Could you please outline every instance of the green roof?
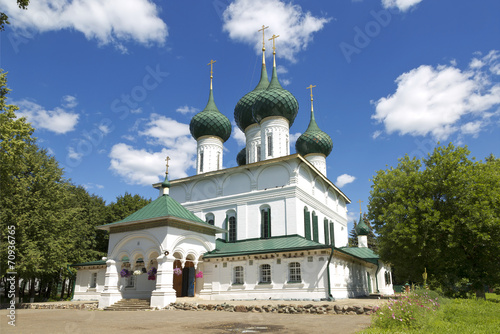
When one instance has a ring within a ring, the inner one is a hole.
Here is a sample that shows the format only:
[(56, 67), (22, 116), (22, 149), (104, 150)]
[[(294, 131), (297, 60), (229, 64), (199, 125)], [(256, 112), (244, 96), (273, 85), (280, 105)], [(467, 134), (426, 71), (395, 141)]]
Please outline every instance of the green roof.
[(273, 72), (271, 81), (267, 89), (259, 93), (252, 108), (252, 116), (255, 121), (260, 122), (265, 118), (271, 116), (280, 116), (287, 119), (290, 127), (293, 123), (297, 115), (299, 106), (297, 101), (293, 95), (287, 90), (282, 88), (277, 78), (277, 74), (276, 67), (273, 67)]
[(295, 147), (297, 152), (303, 156), (313, 153), (319, 153), (323, 154), (327, 157), (331, 152), (333, 147), (333, 143), (331, 137), (320, 129), (315, 120), (314, 113), (311, 109), (311, 119), (308, 127), (306, 131), (297, 139)]
[(330, 246), (315, 242), (298, 235), (291, 235), (287, 236), (280, 236), (267, 239), (249, 239), (233, 242), (229, 242), (219, 239), (216, 240), (216, 249), (210, 252), (204, 254), (204, 258), (209, 258), (233, 256), (265, 253), (293, 251), (312, 249), (321, 249), (330, 248)]
[(268, 78), (265, 64), (262, 64), (261, 75), (260, 80), (257, 86), (253, 90), (242, 97), (238, 102), (235, 107), (234, 112), (234, 118), (237, 125), (240, 129), (244, 132), (247, 127), (251, 125), (256, 123), (252, 115), (252, 107), (259, 93), (265, 90), (269, 86), (269, 82)]
[(80, 266), (91, 266), (102, 265), (106, 265), (106, 261), (102, 260), (96, 260), (98, 261), (94, 261), (88, 262), (75, 264), (69, 265), (73, 267)]
[(365, 247), (343, 247), (339, 248), (335, 248), (345, 253), (375, 264), (377, 264), (378, 263), (379, 255), (369, 248)]
[(177, 218), (182, 220), (186, 220), (205, 225), (211, 228), (215, 227), (205, 222), (183, 207), (183, 206), (168, 195), (163, 195), (158, 198), (144, 207), (125, 218), (120, 221), (100, 226), (101, 227), (108, 227), (122, 223), (129, 222), (136, 222), (164, 217), (167, 218)]
[(238, 166), (241, 166), (246, 164), (246, 147), (244, 147), (237, 155), (236, 159)]
[(369, 228), (360, 214), (360, 218), (357, 225), (356, 224), (355, 230), (358, 236), (366, 236), (370, 234), (370, 228)]
[(211, 90), (210, 88), (209, 99), (205, 108), (193, 117), (190, 123), (190, 131), (195, 140), (202, 136), (208, 135), (220, 137), (224, 143), (230, 137), (231, 131), (231, 124), (228, 118), (219, 111), (214, 101), (212, 88)]

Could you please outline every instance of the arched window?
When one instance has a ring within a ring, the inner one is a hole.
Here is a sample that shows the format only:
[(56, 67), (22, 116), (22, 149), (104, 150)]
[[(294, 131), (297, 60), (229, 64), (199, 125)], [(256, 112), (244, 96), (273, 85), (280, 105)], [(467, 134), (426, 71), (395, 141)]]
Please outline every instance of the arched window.
[(310, 217), (310, 213), (307, 208), (308, 207), (304, 207), (304, 235), (306, 239), (311, 240), (311, 226)]
[(271, 238), (271, 211), (270, 207), (266, 206), (261, 208), (261, 237), (262, 239), (266, 239)]
[(260, 272), (259, 274), (260, 278), (259, 283), (262, 284), (268, 284), (272, 282), (271, 279), (271, 266), (268, 264), (262, 264), (260, 267)]
[(267, 137), (267, 156), (272, 156), (273, 154), (273, 149), (272, 134), (268, 134)]
[(206, 223), (211, 224), (209, 225), (214, 225), (214, 215), (213, 213), (209, 213), (205, 215), (205, 219)]
[(301, 272), (300, 263), (296, 262), (291, 262), (288, 267), (289, 271), (289, 282), (291, 283), (295, 283), (302, 282), (301, 276)]
[(204, 164), (204, 152), (200, 152), (200, 156), (199, 154), (200, 160), (199, 165), (200, 167), (199, 166), (200, 170), (200, 174), (201, 173), (203, 172)]
[(256, 149), (257, 155), (257, 161), (261, 161), (261, 146), (259, 146), (261, 145), (257, 146), (257, 151)]
[(229, 242), (235, 242), (237, 239), (237, 225), (236, 212), (233, 210), (231, 210), (226, 213), (226, 217), (225, 224), (224, 228), (228, 230), (228, 233), (226, 233), (226, 241)]
[(237, 230), (236, 221), (236, 217), (234, 216), (230, 216), (229, 219), (229, 235), (228, 240), (229, 242), (233, 242), (237, 240), (237, 236), (236, 232)]
[(237, 285), (241, 285), (244, 284), (244, 270), (243, 266), (235, 266), (233, 270), (233, 284)]

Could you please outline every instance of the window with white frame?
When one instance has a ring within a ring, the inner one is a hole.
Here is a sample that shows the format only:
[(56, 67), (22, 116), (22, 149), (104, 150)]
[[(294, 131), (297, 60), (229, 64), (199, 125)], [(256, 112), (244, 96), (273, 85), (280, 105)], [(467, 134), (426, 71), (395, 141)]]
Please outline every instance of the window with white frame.
[(131, 288), (135, 287), (135, 275), (131, 275), (127, 277), (126, 278), (126, 283), (125, 287), (127, 288)]
[(288, 267), (289, 271), (289, 282), (291, 283), (295, 283), (302, 282), (301, 276), (301, 272), (300, 263), (296, 262), (291, 262)]
[(90, 285), (89, 287), (92, 288), (96, 288), (97, 286), (97, 272), (95, 272), (91, 274)]
[(237, 285), (241, 285), (244, 284), (244, 270), (243, 266), (237, 266), (233, 268), (234, 273), (233, 284)]
[(272, 282), (271, 279), (271, 265), (267, 264), (262, 264), (260, 267), (260, 279), (259, 283), (262, 284), (268, 284)]

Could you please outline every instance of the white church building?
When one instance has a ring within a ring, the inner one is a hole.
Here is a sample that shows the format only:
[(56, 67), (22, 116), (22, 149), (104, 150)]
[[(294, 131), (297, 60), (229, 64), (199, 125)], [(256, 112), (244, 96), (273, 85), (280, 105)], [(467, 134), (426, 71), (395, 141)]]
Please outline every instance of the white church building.
[(329, 300), (370, 295), (370, 293), (393, 294), (390, 270), (367, 245), (368, 228), (361, 220), (356, 229), (360, 247), (348, 247), (347, 206), (350, 199), (327, 178), (326, 159), (333, 147), (332, 139), (318, 127), (314, 117), (312, 88), (309, 126), (295, 143), (296, 154), (290, 154), (289, 130), (298, 112), (298, 102), (290, 92), (282, 88), (277, 76), (274, 44), (272, 76), (268, 81), (263, 47), (261, 79), (255, 89), (242, 97), (236, 105), (234, 115), (236, 124), (245, 133), (246, 146), (237, 156), (238, 167), (223, 168), (223, 144), (231, 135), (231, 121), (217, 109), (213, 95), (211, 70), (209, 99), (205, 109), (193, 117), (190, 126), (191, 134), (197, 142), (197, 175), (170, 181), (167, 174), (163, 183), (152, 185), (160, 191), (158, 198), (123, 220), (98, 227), (109, 232), (108, 254), (103, 260), (72, 265), (78, 270), (73, 300), (99, 300), (99, 308), (105, 308), (123, 299), (140, 298), (149, 299), (151, 307), (163, 308), (181, 297), (197, 297), (208, 300), (252, 300), (256, 299), (299, 300)]

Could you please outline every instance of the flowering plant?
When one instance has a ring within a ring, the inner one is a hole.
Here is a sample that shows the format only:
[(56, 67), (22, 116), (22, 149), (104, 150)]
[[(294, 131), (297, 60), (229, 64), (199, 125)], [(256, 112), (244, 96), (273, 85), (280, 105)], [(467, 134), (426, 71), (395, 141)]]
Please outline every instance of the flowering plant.
[(156, 279), (157, 269), (155, 267), (151, 267), (151, 268), (148, 272), (148, 280), (154, 280)]
[(140, 275), (143, 273), (142, 270), (135, 270), (133, 273), (133, 275), (137, 275), (135, 276)]
[(203, 278), (203, 273), (204, 272), (200, 271), (194, 276), (197, 278)]
[(126, 269), (122, 269), (120, 273), (120, 276), (123, 277), (127, 277), (131, 276), (131, 272)]
[(173, 272), (175, 273), (173, 274), (180, 275), (182, 274), (182, 272), (181, 268), (174, 268)]

